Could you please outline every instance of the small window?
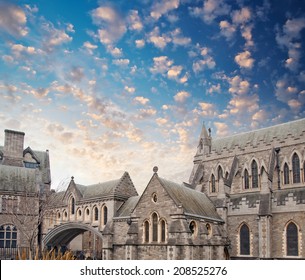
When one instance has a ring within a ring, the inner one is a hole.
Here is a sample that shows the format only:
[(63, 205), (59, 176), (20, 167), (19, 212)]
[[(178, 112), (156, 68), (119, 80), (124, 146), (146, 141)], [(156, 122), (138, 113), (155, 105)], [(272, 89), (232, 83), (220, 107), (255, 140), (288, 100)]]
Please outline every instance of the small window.
[(96, 206), (94, 209), (94, 220), (97, 221), (98, 221), (99, 217), (98, 209)]
[(286, 233), (287, 243), (287, 256), (298, 256), (298, 229), (296, 225), (292, 222), (290, 222), (287, 227)]
[(220, 165), (218, 168), (218, 179), (219, 181), (222, 177), (223, 179), (223, 171)]
[(149, 223), (150, 222), (146, 221), (144, 223), (144, 242), (148, 243), (149, 241)]
[(189, 229), (190, 229), (192, 235), (195, 235), (197, 230), (197, 226), (195, 221), (191, 221), (189, 225)]
[(289, 184), (289, 168), (287, 163), (285, 163), (284, 166), (284, 171), (283, 169), (284, 177), (284, 184)]
[(249, 227), (245, 224), (243, 224), (240, 229), (240, 254), (243, 255), (250, 255), (250, 234)]
[(108, 211), (107, 206), (105, 206), (101, 209), (103, 209), (103, 225), (106, 225), (108, 220)]
[(292, 165), (293, 183), (300, 183), (300, 161), (298, 156), (295, 152), (292, 158)]
[(258, 188), (258, 168), (257, 164), (255, 160), (253, 160), (251, 165), (252, 177), (252, 188)]
[(17, 230), (15, 226), (13, 225), (4, 225), (0, 227), (0, 248), (16, 248), (17, 246)]
[(158, 200), (158, 198), (156, 193), (153, 193), (152, 198), (152, 200), (155, 204)]
[(75, 213), (75, 198), (73, 197), (71, 197), (70, 205), (71, 209), (70, 207), (71, 213), (73, 216)]
[(165, 242), (166, 238), (166, 224), (164, 220), (161, 220), (161, 242)]
[(206, 227), (208, 236), (211, 236), (212, 232), (212, 229), (210, 224), (208, 223), (207, 222)]
[(214, 174), (212, 174), (211, 179), (211, 192), (214, 193), (216, 192), (216, 187), (215, 178)]
[(247, 169), (245, 169), (244, 174), (244, 187), (245, 189), (249, 189), (249, 174)]

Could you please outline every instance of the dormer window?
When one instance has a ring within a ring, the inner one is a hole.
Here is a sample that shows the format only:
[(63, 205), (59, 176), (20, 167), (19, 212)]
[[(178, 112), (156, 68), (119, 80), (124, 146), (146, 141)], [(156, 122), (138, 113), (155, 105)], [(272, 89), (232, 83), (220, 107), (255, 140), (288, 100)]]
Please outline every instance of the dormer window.
[(35, 162), (24, 162), (24, 165), (26, 168), (30, 168), (35, 169), (39, 167), (39, 164)]

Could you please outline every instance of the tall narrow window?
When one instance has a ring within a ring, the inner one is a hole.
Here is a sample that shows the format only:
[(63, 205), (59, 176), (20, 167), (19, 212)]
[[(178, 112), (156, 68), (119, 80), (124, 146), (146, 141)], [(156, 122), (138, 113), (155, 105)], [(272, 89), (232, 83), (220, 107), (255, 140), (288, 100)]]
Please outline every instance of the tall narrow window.
[(147, 244), (149, 241), (149, 223), (150, 222), (146, 221), (144, 223), (144, 240)]
[(295, 152), (292, 158), (292, 167), (293, 179), (293, 183), (300, 183), (300, 163), (298, 155)]
[(99, 213), (97, 212), (99, 212), (97, 207), (95, 207), (94, 210), (94, 220), (97, 221), (98, 221), (99, 217)]
[(166, 236), (166, 224), (164, 220), (161, 220), (161, 242), (165, 242)]
[(156, 242), (157, 240), (158, 242), (158, 217), (156, 213), (153, 213), (152, 216), (152, 241)]
[(240, 254), (243, 255), (250, 255), (250, 234), (248, 226), (245, 224), (244, 223), (240, 229)]
[(222, 178), (223, 176), (223, 171), (220, 165), (218, 168), (218, 180)]
[(106, 225), (108, 218), (108, 211), (107, 206), (104, 206), (103, 209), (103, 225)]
[(211, 179), (211, 192), (214, 193), (216, 192), (216, 189), (215, 178), (214, 174), (212, 174)]
[(296, 225), (292, 222), (290, 222), (287, 227), (286, 233), (287, 243), (287, 256), (298, 256), (298, 229)]
[(253, 160), (251, 165), (252, 177), (252, 188), (258, 188), (258, 168), (257, 164), (255, 160)]
[(244, 174), (244, 187), (245, 189), (249, 189), (249, 174), (247, 169), (245, 169)]
[(289, 168), (287, 163), (285, 163), (284, 166), (284, 171), (283, 169), (284, 177), (284, 184), (289, 184)]
[(73, 196), (71, 199), (71, 214), (75, 214), (75, 200)]

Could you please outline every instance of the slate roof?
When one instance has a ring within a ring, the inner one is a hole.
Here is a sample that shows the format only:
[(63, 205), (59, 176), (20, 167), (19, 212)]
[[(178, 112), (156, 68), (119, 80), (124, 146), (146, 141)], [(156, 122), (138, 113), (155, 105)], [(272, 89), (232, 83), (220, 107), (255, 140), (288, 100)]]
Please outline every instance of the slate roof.
[(185, 214), (188, 214), (198, 216), (205, 218), (209, 218), (214, 220), (223, 221), (217, 213), (214, 205), (210, 199), (203, 193), (195, 190), (189, 187), (189, 185), (181, 184), (182, 185), (167, 180), (162, 178), (158, 177), (162, 185), (179, 208), (180, 205), (183, 209)]
[(0, 190), (3, 191), (12, 191), (16, 192), (21, 191), (35, 192), (38, 191), (38, 187), (36, 183), (36, 173), (35, 169), (31, 169), (22, 167), (16, 167), (12, 166), (0, 165)]
[(131, 197), (119, 208), (118, 213), (118, 217), (129, 217), (132, 212), (137, 204), (140, 198), (140, 196), (135, 196)]
[(270, 143), (275, 137), (280, 141), (286, 138), (290, 135), (294, 137), (300, 137), (305, 131), (305, 118), (265, 128), (248, 132), (242, 133), (221, 138), (212, 140), (212, 151), (220, 152), (224, 149), (231, 150), (237, 146), (243, 148), (248, 144), (254, 146), (260, 142), (258, 141), (262, 141), (266, 143)]

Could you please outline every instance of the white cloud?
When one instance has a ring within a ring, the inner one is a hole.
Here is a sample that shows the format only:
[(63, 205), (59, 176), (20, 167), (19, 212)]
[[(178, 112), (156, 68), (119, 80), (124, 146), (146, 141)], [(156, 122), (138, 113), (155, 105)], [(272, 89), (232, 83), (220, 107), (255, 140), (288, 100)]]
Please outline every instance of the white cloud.
[(180, 0), (169, 0), (165, 1), (161, 1), (155, 2), (154, 3), (151, 9), (150, 16), (155, 20), (157, 20), (165, 14), (167, 14), (171, 11), (178, 8), (180, 3)]
[(162, 74), (168, 72), (170, 68), (173, 64), (173, 60), (168, 60), (170, 59), (166, 56), (162, 56), (158, 57), (154, 57), (153, 60), (154, 64), (153, 67), (150, 68), (150, 72), (154, 74), (158, 74), (156, 73)]
[(205, 0), (202, 8), (200, 7), (191, 8), (190, 11), (191, 15), (202, 18), (202, 20), (206, 22), (204, 23), (210, 24), (217, 18), (224, 15), (228, 15), (230, 13), (231, 7), (223, 0)]
[(129, 65), (130, 61), (129, 59), (115, 59), (111, 62), (115, 65), (125, 67)]
[(28, 33), (28, 28), (26, 27), (27, 19), (25, 12), (18, 6), (13, 4), (8, 1), (1, 1), (0, 4), (0, 31), (3, 30), (11, 35), (18, 37), (21, 36), (26, 36)]
[(138, 96), (133, 99), (134, 102), (142, 105), (146, 105), (150, 100), (149, 99), (142, 96)]
[(135, 41), (137, 49), (138, 48), (143, 48), (145, 45), (145, 40), (141, 39)]
[(167, 44), (171, 42), (172, 40), (168, 35), (164, 34), (160, 35), (160, 31), (159, 27), (155, 27), (148, 35), (148, 42), (152, 43), (154, 46), (160, 49), (164, 49), (167, 45)]
[(173, 66), (168, 70), (167, 75), (169, 79), (177, 79), (183, 69), (183, 67), (181, 66)]
[(250, 89), (250, 84), (248, 81), (244, 80), (239, 76), (238, 75), (230, 79), (229, 80), (230, 86), (229, 91), (230, 93), (240, 95), (245, 95), (249, 93)]
[(216, 105), (211, 103), (205, 102), (201, 102), (199, 103), (200, 109), (200, 111), (198, 111), (199, 114), (204, 117), (215, 117), (217, 115), (217, 111), (215, 106)]
[(242, 68), (252, 69), (252, 68), (254, 64), (254, 60), (255, 59), (251, 58), (251, 53), (249, 51), (245, 51), (241, 53), (240, 53), (235, 56), (235, 62)]
[(224, 20), (219, 23), (219, 24), (221, 31), (221, 35), (223, 35), (227, 40), (231, 40), (233, 37), (236, 31), (236, 27), (232, 24), (231, 25), (228, 21)]
[(132, 30), (141, 31), (143, 28), (143, 24), (141, 20), (137, 10), (131, 10), (129, 13), (128, 18), (127, 16), (127, 21), (129, 25), (129, 29)]
[(202, 57), (202, 59), (196, 59), (193, 63), (192, 70), (193, 68), (194, 73), (198, 74), (200, 72), (206, 69), (214, 69), (216, 65), (216, 63), (211, 55), (209, 55), (210, 50), (209, 49), (205, 47), (201, 48), (201, 47), (197, 45), (196, 47), (198, 48)]
[(216, 127), (216, 135), (219, 137), (225, 137), (225, 136), (229, 135), (229, 128), (227, 124), (226, 123), (218, 122), (214, 122), (214, 126)]
[(133, 87), (125, 86), (124, 89), (125, 91), (132, 94), (136, 91), (135, 87)]
[(98, 46), (93, 44), (88, 41), (87, 41), (83, 43), (83, 47), (91, 54), (93, 54), (93, 50), (97, 49), (98, 47)]
[(189, 92), (185, 91), (181, 91), (177, 93), (174, 97), (175, 101), (180, 103), (184, 103), (188, 97), (189, 98), (191, 96)]
[(232, 19), (233, 23), (239, 25), (244, 24), (249, 21), (251, 20), (251, 12), (249, 8), (248, 7), (244, 7), (240, 10), (237, 10), (232, 12)]
[(100, 28), (98, 31), (98, 36), (101, 43), (105, 45), (111, 45), (118, 41), (125, 33), (128, 30), (124, 21), (115, 10), (111, 7), (106, 6), (102, 6), (92, 11), (91, 15), (93, 20)]

